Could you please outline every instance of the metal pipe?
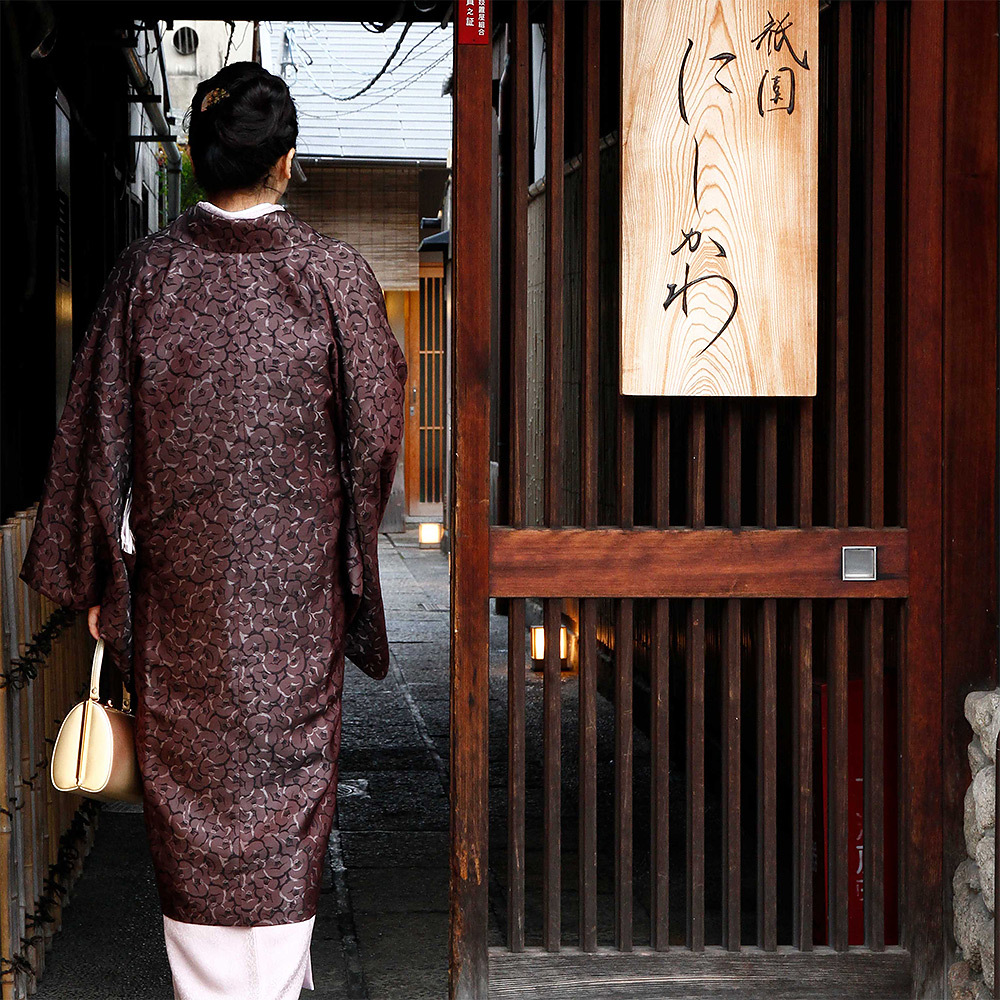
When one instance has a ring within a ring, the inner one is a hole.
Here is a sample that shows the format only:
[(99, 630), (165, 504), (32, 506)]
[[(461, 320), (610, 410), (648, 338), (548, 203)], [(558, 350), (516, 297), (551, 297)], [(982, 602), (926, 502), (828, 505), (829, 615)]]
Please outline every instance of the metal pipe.
[[(160, 137), (160, 143), (167, 157), (167, 220), (171, 223), (180, 213), (180, 187), (182, 168), (181, 154), (175, 141), (167, 137), (172, 134), (159, 102), (146, 102), (143, 106), (148, 114), (154, 133)], [(130, 77), (135, 88), (140, 96), (151, 96), (155, 94), (154, 87), (137, 55), (134, 47), (123, 47), (123, 52)]]

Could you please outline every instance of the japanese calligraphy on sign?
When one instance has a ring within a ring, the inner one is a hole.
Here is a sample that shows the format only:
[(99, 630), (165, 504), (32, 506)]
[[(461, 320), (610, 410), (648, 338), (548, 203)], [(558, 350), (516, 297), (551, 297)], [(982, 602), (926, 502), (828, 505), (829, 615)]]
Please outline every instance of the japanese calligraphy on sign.
[(817, 274), (818, 10), (814, 0), (734, 0), (624, 0), (622, 7), (621, 242), (621, 391), (627, 395), (812, 396), (816, 393)]

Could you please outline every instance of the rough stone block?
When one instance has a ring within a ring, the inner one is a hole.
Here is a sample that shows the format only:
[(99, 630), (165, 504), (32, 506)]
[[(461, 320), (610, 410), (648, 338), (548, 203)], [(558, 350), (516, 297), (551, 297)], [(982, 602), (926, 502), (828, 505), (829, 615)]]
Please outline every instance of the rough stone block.
[(976, 812), (976, 824), (978, 831), (977, 844), (987, 829), (992, 828), (995, 824), (995, 787), (996, 775), (995, 766), (991, 765), (979, 772), (973, 780), (972, 786)]
[(991, 915), (986, 907), (981, 894), (971, 894), (967, 904), (960, 912), (957, 898), (956, 900), (954, 929), (957, 942), (961, 948), (963, 956), (968, 960), (973, 971), (982, 972), (981, 953), (982, 942), (988, 925), (990, 937), (992, 954), (992, 942), (993, 924)]
[(969, 745), (968, 752), (971, 773), (973, 777), (990, 764), (991, 760), (984, 751), (981, 741), (976, 737)]
[(987, 692), (972, 692), (966, 697), (965, 708), (966, 717), (976, 734), (980, 737), (984, 750), (991, 761), (995, 761), (995, 747), (998, 730), (1000, 730), (1000, 689)]
[(981, 893), (981, 884), (979, 870), (974, 858), (966, 858), (957, 867), (953, 881), (954, 891), (957, 897), (963, 887), (973, 893)]
[(966, 791), (964, 799), (964, 830), (967, 855), (971, 858), (975, 858), (975, 852), (983, 832), (979, 827), (976, 811), (976, 804), (973, 786), (971, 783)]
[(985, 904), (991, 912), (995, 912), (995, 828), (990, 828), (986, 832), (977, 847), (975, 856), (981, 888)]
[(955, 963), (949, 968), (948, 977), (949, 1000), (976, 1000), (977, 981), (973, 978), (969, 962), (964, 960)]
[(993, 991), (994, 983), (994, 919), (990, 918), (979, 927), (979, 940), (978, 949), (985, 985)]

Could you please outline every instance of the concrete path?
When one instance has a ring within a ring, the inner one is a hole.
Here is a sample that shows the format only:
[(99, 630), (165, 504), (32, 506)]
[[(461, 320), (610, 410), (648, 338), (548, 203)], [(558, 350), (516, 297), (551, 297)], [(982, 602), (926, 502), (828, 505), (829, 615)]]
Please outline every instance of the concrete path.
[[(331, 838), (312, 947), (315, 991), (302, 990), (303, 1000), (421, 1000), (447, 997), (448, 873), (448, 570), (446, 557), (438, 550), (419, 550), (414, 533), (381, 537), (380, 558), (392, 655), (389, 677), (375, 682), (349, 663), (346, 674), (337, 829)], [(171, 1000), (172, 990), (163, 937), (161, 916), (141, 814), (133, 807), (104, 807), (93, 847), (53, 945), (35, 998), (44, 1000)]]

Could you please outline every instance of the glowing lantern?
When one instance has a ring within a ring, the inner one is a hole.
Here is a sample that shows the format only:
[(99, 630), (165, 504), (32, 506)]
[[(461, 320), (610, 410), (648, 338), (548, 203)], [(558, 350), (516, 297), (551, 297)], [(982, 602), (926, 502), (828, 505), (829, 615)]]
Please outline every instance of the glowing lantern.
[[(531, 626), (531, 659), (543, 662), (545, 654), (545, 629), (543, 625)], [(566, 626), (560, 626), (560, 659), (565, 660), (567, 656), (567, 649), (568, 639)]]
[(439, 523), (432, 523), (420, 523), (418, 531), (419, 546), (422, 548), (431, 548), (439, 545), (443, 537), (443, 525)]

